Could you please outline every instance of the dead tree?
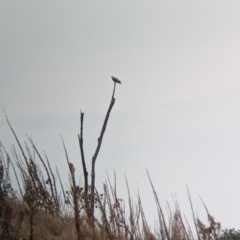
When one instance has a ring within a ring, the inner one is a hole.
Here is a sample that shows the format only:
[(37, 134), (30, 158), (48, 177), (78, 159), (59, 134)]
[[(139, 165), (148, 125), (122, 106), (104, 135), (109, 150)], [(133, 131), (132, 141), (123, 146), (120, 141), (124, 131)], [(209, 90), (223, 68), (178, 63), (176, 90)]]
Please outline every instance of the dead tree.
[(108, 108), (104, 121), (100, 134), (98, 138), (97, 146), (94, 154), (92, 158), (91, 173), (91, 196), (90, 207), (87, 199), (88, 191), (88, 172), (86, 166), (84, 154), (83, 139), (83, 128), (84, 112), (81, 112), (80, 119), (80, 133), (78, 136), (80, 150), (82, 163), (84, 178), (84, 188), (86, 199), (86, 205), (87, 215), (93, 219), (94, 215), (94, 201), (95, 181), (95, 165), (99, 151), (100, 150), (103, 138), (107, 125), (110, 114), (111, 111), (115, 102), (115, 98), (114, 97), (115, 93), (116, 83), (121, 84), (121, 81), (115, 77), (112, 77), (113, 83), (114, 81), (114, 86), (112, 95), (109, 107)]

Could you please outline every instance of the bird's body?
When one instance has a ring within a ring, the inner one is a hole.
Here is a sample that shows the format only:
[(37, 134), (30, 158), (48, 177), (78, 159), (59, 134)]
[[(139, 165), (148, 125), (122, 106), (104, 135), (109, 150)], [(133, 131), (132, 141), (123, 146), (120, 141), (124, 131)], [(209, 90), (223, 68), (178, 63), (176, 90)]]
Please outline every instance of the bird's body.
[(117, 78), (113, 76), (111, 77), (114, 82), (117, 83), (121, 84), (121, 81)]

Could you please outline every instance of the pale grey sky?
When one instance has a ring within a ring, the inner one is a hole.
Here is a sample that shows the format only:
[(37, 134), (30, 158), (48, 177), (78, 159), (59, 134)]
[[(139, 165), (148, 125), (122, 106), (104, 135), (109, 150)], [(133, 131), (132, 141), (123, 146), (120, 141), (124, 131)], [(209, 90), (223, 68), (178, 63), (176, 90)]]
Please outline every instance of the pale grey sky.
[[(105, 169), (112, 178), (114, 169), (118, 177), (119, 195), (125, 196), (126, 192), (124, 173), (127, 177), (134, 196), (140, 190), (148, 219), (153, 219), (156, 214), (152, 195), (145, 168), (148, 168), (163, 207), (166, 201), (172, 202), (172, 194), (176, 193), (181, 209), (191, 218), (186, 188), (188, 183), (193, 199), (193, 203), (200, 216), (206, 216), (197, 194), (203, 198), (211, 214), (226, 227), (240, 228), (239, 216), (240, 212), (240, 173), (240, 67), (240, 1), (205, 0), (201, 1), (105, 1), (27, 1), (0, 1), (0, 103), (4, 105), (11, 123), (22, 141), (26, 140), (25, 132), (32, 137), (41, 152), (45, 150), (52, 164), (57, 164), (67, 180), (66, 163), (59, 135), (63, 135), (70, 158), (78, 170), (79, 178), (82, 173), (77, 138), (80, 108), (85, 111), (84, 145), (89, 166), (106, 111), (110, 101), (113, 85), (110, 76), (115, 75), (124, 83), (116, 88), (116, 102), (110, 117), (109, 123), (97, 163), (97, 178), (99, 189), (106, 176)], [(8, 150), (15, 141), (6, 123), (3, 111), (0, 111), (0, 139)]]

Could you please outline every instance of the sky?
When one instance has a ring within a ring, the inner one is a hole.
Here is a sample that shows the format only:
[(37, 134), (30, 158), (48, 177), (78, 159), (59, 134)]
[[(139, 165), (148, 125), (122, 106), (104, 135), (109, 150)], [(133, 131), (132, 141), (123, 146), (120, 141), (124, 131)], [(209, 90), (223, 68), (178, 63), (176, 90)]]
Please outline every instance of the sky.
[[(85, 111), (84, 128), (84, 143), (88, 172), (105, 115), (110, 102), (113, 88), (112, 74), (122, 80), (122, 85), (117, 86), (115, 94), (116, 101), (110, 116), (96, 165), (96, 175), (97, 187), (100, 192), (107, 172), (111, 180), (116, 172), (119, 197), (126, 198), (127, 190), (125, 180), (126, 175), (133, 198), (139, 190), (148, 220), (151, 222), (157, 215), (152, 192), (146, 173), (147, 168), (159, 197), (161, 205), (165, 210), (166, 202), (173, 203), (172, 196), (176, 196), (182, 211), (191, 222), (191, 211), (187, 193), (186, 184), (191, 192), (194, 209), (202, 219), (206, 219), (206, 213), (199, 197), (203, 199), (209, 211), (223, 227), (240, 229), (240, 190), (239, 186), (240, 178), (240, 79), (240, 1), (236, 0), (170, 1), (162, 0), (141, 1), (79, 0), (66, 1), (58, 0), (12, 1), (0, 0), (0, 102), (4, 107), (9, 119), (21, 142), (27, 141), (26, 133), (32, 137), (39, 151), (47, 154), (52, 166), (57, 165), (61, 175), (67, 180), (67, 165), (60, 137), (62, 135), (67, 148), (70, 160), (75, 165), (78, 180), (83, 178), (77, 136), (79, 132), (79, 118), (80, 110)], [(15, 140), (6, 122), (4, 112), (0, 109), (0, 141), (9, 152)]]

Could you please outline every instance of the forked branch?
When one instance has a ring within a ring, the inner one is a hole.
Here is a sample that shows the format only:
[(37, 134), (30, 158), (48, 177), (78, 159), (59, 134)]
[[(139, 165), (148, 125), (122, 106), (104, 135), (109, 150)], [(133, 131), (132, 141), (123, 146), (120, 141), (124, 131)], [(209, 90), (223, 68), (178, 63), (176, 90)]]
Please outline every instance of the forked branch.
[[(100, 134), (98, 138), (97, 146), (94, 154), (92, 158), (91, 180), (91, 215), (93, 220), (94, 214), (94, 202), (95, 182), (95, 165), (98, 154), (100, 150), (105, 130), (106, 130), (107, 125), (110, 114), (111, 111), (115, 102), (115, 97), (114, 99), (116, 84), (117, 83), (121, 84), (121, 81), (115, 77), (111, 77), (114, 82), (114, 86), (112, 95), (109, 107), (108, 108), (104, 121)], [(87, 196), (88, 192), (88, 174), (85, 161), (83, 143), (83, 126), (84, 114), (85, 113), (81, 112), (80, 123), (80, 134), (78, 134), (79, 145), (81, 154), (82, 165), (83, 169), (84, 179), (85, 192), (85, 196)]]

